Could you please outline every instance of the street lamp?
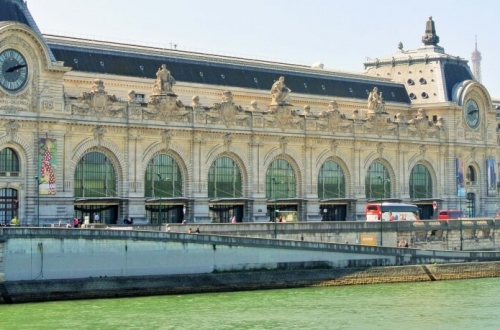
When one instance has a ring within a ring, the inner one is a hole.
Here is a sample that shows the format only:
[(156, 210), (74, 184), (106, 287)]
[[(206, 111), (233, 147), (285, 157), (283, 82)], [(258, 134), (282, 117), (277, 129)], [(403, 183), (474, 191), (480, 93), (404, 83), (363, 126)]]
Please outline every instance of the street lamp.
[[(158, 221), (159, 231), (161, 231), (161, 226), (162, 208), (162, 203), (161, 194), (159, 194), (159, 210)], [(160, 183), (161, 182), (163, 181), (162, 177), (160, 173), (157, 173)], [(161, 192), (161, 190), (160, 188), (159, 192)], [(161, 189), (161, 185), (160, 187)]]
[[(276, 240), (277, 236), (277, 221), (276, 216), (279, 211), (277, 209), (277, 202), (276, 189), (276, 185), (277, 183), (275, 178), (273, 177), (271, 177), (272, 183), (271, 187), (272, 191), (272, 196), (274, 200), (274, 209), (273, 213), (274, 223), (274, 237)], [(284, 182), (280, 182), (278, 183), (282, 183)]]
[(461, 187), (462, 181), (459, 175), (457, 174), (456, 178), (457, 180), (457, 194), (459, 201), (460, 221), (460, 251), (464, 250), (463, 249), (463, 234), (462, 229), (463, 221), (463, 217), (461, 205), (461, 196), (462, 192)]
[[(158, 189), (156, 190), (160, 192), (158, 195), (159, 195), (159, 214), (158, 219), (159, 231), (161, 231), (161, 227), (162, 221), (161, 223), (162, 217), (162, 198), (161, 189)], [(163, 179), (161, 174), (159, 173), (155, 174), (158, 176), (160, 182), (163, 182)], [(166, 181), (170, 181), (170, 178), (165, 178)], [(161, 186), (159, 187), (161, 188)]]
[(40, 207), (39, 209), (40, 202), (40, 198), (39, 187), (41, 182), (40, 181), (38, 176), (35, 176), (34, 178), (36, 182), (37, 186), (37, 227), (39, 226), (40, 214)]

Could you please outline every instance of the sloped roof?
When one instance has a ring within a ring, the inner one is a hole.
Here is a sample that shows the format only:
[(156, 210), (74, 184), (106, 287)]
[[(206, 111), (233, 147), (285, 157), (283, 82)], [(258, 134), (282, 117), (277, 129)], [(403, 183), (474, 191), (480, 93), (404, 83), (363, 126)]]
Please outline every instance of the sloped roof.
[(58, 61), (64, 61), (65, 66), (73, 67), (73, 70), (99, 74), (106, 74), (155, 79), (158, 68), (165, 63), (175, 79), (184, 82), (224, 86), (228, 89), (235, 87), (263, 90), (269, 90), (274, 82), (281, 76), (285, 76), (287, 86), (295, 93), (308, 94), (333, 98), (338, 97), (342, 98), (367, 99), (369, 91), (376, 87), (383, 93), (385, 101), (391, 102), (410, 103), (407, 92), (403, 84), (393, 82), (388, 79), (383, 79), (368, 77), (362, 74), (350, 74), (296, 65), (242, 59), (204, 54), (159, 49), (137, 46), (63, 37), (46, 36), (50, 48)]

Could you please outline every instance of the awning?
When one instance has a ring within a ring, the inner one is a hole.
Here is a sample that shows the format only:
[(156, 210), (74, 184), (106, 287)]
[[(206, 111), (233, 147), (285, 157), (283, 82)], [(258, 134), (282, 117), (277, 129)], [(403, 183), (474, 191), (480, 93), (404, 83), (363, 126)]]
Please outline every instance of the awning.
[(390, 203), (401, 203), (402, 201), (402, 199), (392, 198), (386, 198), (384, 199), (373, 199), (367, 200), (367, 203), (385, 203), (383, 202)]
[(304, 199), (298, 198), (277, 198), (275, 201), (274, 199), (268, 200), (268, 203), (273, 203), (282, 204), (293, 204), (300, 203), (304, 201)]
[(410, 203), (415, 204), (432, 204), (434, 201), (439, 202), (443, 201), (443, 199), (441, 198), (425, 198), (421, 199), (412, 199)]
[(162, 203), (160, 204), (171, 205), (185, 205), (189, 200), (188, 198), (184, 197), (166, 197), (164, 198), (154, 198), (146, 199), (145, 202), (146, 205), (156, 205)]
[(90, 197), (86, 198), (83, 197), (79, 198), (75, 198), (74, 203), (76, 205), (118, 205), (124, 202), (129, 200), (125, 198), (115, 197)]
[(318, 202), (321, 204), (347, 204), (351, 202), (355, 202), (356, 200), (357, 199), (345, 198), (333, 198), (329, 199), (323, 199)]
[(211, 199), (210, 198), (209, 203), (215, 204), (213, 203), (222, 204), (244, 204), (250, 200), (247, 198), (213, 198), (215, 199)]

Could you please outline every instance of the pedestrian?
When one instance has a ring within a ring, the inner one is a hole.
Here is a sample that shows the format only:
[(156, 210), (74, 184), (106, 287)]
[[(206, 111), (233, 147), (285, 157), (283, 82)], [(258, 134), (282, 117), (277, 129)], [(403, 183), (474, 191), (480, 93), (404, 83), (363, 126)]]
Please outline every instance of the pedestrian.
[(171, 230), (170, 226), (167, 224), (166, 227), (166, 232), (170, 232)]
[(192, 228), (189, 228), (188, 231), (189, 234), (193, 233), (192, 232)]
[(200, 232), (199, 227), (197, 227), (195, 232), (197, 233), (195, 234), (199, 234)]
[(74, 228), (78, 228), (79, 227), (79, 223), (78, 218), (74, 218), (73, 220), (73, 224)]

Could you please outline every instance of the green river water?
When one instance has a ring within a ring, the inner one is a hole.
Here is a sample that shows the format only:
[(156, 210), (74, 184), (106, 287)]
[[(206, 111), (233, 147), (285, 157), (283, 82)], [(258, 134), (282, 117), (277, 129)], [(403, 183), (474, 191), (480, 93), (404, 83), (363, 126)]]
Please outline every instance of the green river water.
[(386, 329), (500, 329), (500, 278), (413, 283), (384, 284), (239, 292), (142, 297), (137, 298), (103, 299), (7, 305), (0, 305), (0, 329), (191, 329)]

